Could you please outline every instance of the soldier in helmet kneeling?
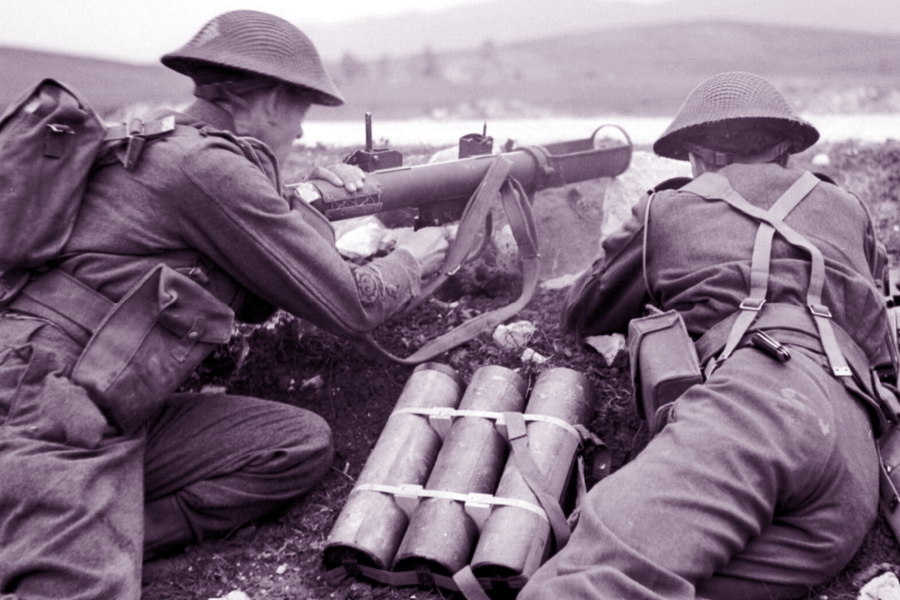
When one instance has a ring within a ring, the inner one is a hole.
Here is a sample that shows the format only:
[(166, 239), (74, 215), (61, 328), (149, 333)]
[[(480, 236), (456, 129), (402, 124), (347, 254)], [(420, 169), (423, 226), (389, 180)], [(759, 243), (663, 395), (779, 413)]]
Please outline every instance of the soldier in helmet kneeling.
[[(290, 405), (223, 393), (159, 393), (184, 381), (211, 343), (227, 341), (233, 318), (258, 323), (280, 308), (339, 336), (358, 337), (380, 324), (418, 294), (422, 277), (437, 271), (448, 244), (439, 228), (421, 229), (389, 255), (357, 268), (346, 263), (335, 249), (333, 231), (323, 216), (303, 202), (282, 193), (279, 169), (302, 130), (305, 113), (314, 104), (334, 106), (344, 102), (308, 37), (291, 23), (267, 13), (243, 10), (218, 15), (182, 48), (161, 58), (165, 65), (194, 79), (196, 100), (183, 112), (165, 110), (150, 117), (147, 123), (173, 123), (166, 134), (118, 149), (130, 155), (95, 164), (72, 233), (57, 262), (37, 274), (0, 314), (0, 594), (1, 598), (136, 599), (141, 595), (141, 561), (232, 531), (251, 520), (294, 501), (314, 487), (332, 465), (332, 434), (322, 417)], [(338, 165), (317, 170), (316, 176), (355, 192), (365, 175), (355, 167)]]
[(590, 490), (569, 544), (538, 571), (519, 598), (673, 599), (678, 598), (789, 598), (804, 594), (845, 568), (877, 516), (880, 473), (875, 440), (886, 428), (885, 394), (875, 376), (876, 369), (893, 363), (883, 291), (886, 257), (863, 202), (823, 178), (791, 168), (787, 159), (817, 142), (818, 130), (797, 116), (770, 82), (754, 74), (735, 72), (716, 75), (695, 88), (653, 149), (660, 156), (691, 162), (694, 178), (667, 182), (642, 200), (624, 228), (604, 242), (604, 255), (579, 278), (567, 298), (563, 318), (566, 328), (588, 335), (626, 332), (630, 321), (642, 317), (648, 305), (681, 315), (697, 353), (703, 377), (676, 398), (655, 436), (636, 458)]

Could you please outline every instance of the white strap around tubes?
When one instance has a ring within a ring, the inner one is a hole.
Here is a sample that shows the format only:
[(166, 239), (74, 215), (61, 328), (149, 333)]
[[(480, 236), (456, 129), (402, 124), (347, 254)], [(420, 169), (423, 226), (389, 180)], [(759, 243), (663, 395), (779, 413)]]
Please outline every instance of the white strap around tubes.
[(436, 498), (460, 502), (464, 504), (466, 511), (476, 522), (480, 530), (482, 525), (489, 515), (493, 506), (507, 506), (519, 508), (531, 512), (547, 521), (548, 518), (543, 508), (533, 503), (513, 498), (498, 497), (490, 494), (474, 493), (464, 493), (436, 490), (428, 490), (419, 485), (407, 484), (396, 486), (371, 483), (358, 485), (352, 490), (351, 494), (363, 491), (378, 492), (393, 495), (399, 506), (410, 516), (422, 498)]
[[(496, 421), (497, 428), (508, 438), (504, 416), (502, 412), (454, 409), (445, 407), (428, 408), (409, 407), (394, 410), (390, 416), (405, 414), (413, 414), (428, 417), (431, 424), (444, 439), (447, 430), (453, 419), (457, 417), (469, 417), (482, 418)], [(536, 421), (549, 423), (557, 426), (565, 430), (581, 443), (583, 437), (576, 427), (562, 419), (548, 415), (523, 413), (523, 417), (526, 422), (532, 422)]]

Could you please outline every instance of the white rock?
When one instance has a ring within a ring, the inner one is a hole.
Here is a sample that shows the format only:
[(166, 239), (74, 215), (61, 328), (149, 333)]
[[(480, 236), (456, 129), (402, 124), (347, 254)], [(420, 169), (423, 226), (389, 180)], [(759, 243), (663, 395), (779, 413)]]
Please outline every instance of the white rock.
[(522, 362), (530, 362), (536, 364), (543, 364), (547, 362), (548, 358), (535, 351), (531, 348), (526, 348), (523, 352), (521, 358)]
[(509, 272), (517, 271), (519, 260), (518, 249), (512, 229), (509, 224), (504, 224), (498, 231), (494, 231), (493, 236), (493, 241), (497, 249), (497, 265), (501, 270)]
[(380, 222), (376, 216), (372, 215), (365, 216), (338, 220), (330, 222), (336, 241), (349, 232), (358, 228), (370, 222), (376, 221)]
[(382, 249), (390, 249), (406, 242), (412, 238), (415, 232), (413, 227), (398, 227), (400, 228), (391, 229), (387, 231), (381, 244)]
[(239, 590), (235, 590), (230, 592), (224, 596), (216, 598), (211, 598), (208, 600), (252, 600), (245, 592)]
[(366, 217), (364, 221), (354, 221), (353, 226), (345, 225), (340, 232), (336, 232), (336, 246), (341, 255), (350, 259), (362, 259), (370, 257), (379, 251), (380, 245), (388, 230), (376, 217)]
[(536, 330), (534, 324), (528, 321), (518, 321), (507, 325), (503, 324), (499, 325), (493, 333), (493, 340), (500, 346), (505, 349), (514, 349), (524, 347), (530, 340)]
[(599, 335), (586, 337), (584, 342), (599, 352), (604, 358), (607, 365), (611, 364), (620, 351), (624, 350), (626, 346), (626, 339), (624, 335), (617, 333), (609, 335)]
[(858, 600), (900, 600), (900, 582), (895, 574), (891, 572), (887, 572), (871, 580), (862, 587), (858, 596)]
[(601, 240), (620, 228), (630, 216), (632, 208), (646, 193), (656, 185), (670, 178), (684, 176), (691, 177), (690, 163), (661, 157), (647, 151), (637, 151), (633, 153), (629, 168), (622, 174), (613, 179), (606, 190), (603, 205), (604, 216), (601, 228)]
[(313, 390), (317, 390), (321, 389), (324, 385), (324, 378), (320, 375), (317, 375), (305, 380), (301, 383), (300, 389), (303, 390), (311, 388)]

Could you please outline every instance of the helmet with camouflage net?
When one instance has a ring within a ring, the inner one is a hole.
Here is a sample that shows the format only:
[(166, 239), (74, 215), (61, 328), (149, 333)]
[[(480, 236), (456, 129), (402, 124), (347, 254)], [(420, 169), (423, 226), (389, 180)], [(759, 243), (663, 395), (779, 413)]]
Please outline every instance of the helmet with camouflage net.
[[(696, 87), (689, 95), (671, 124), (653, 146), (654, 152), (660, 156), (681, 160), (688, 160), (688, 151), (694, 151), (698, 141), (721, 132), (746, 131), (765, 131), (782, 148), (782, 152), (797, 153), (813, 145), (819, 139), (819, 133), (813, 126), (796, 115), (785, 99), (769, 81), (757, 75), (743, 72), (730, 72), (711, 77)], [(726, 149), (710, 148), (717, 151)]]
[(343, 105), (344, 99), (326, 70), (314, 45), (306, 35), (290, 22), (270, 14), (251, 10), (236, 10), (219, 15), (206, 24), (187, 44), (175, 51), (164, 55), (160, 60), (164, 65), (178, 72), (190, 76), (197, 71), (209, 67), (233, 70), (266, 77), (313, 92), (314, 103), (332, 106)]

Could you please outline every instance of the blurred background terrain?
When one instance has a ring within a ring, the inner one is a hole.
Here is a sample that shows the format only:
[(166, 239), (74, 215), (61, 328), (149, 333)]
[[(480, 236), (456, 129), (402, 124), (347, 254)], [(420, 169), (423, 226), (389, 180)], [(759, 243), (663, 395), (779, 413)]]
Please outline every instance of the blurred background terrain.
[[(313, 110), (310, 119), (359, 119), (368, 110), (380, 118), (489, 118), (606, 115), (672, 115), (691, 88), (711, 74), (731, 70), (753, 71), (772, 80), (803, 113), (900, 113), (900, 25), (894, 4), (883, 0), (792, 0), (761, 0), (750, 5), (702, 0), (659, 1), (648, 3), (589, 0), (534, 1), (484, 0), (435, 11), (404, 13), (327, 23), (293, 21), (312, 37), (348, 102), (341, 108)], [(87, 95), (101, 113), (113, 114), (124, 106), (186, 103), (190, 98), (189, 80), (160, 66), (155, 55), (138, 62), (34, 49), (38, 44), (4, 45), (0, 35), (0, 107), (41, 77), (57, 77)], [(8, 18), (4, 26), (16, 27)]]

